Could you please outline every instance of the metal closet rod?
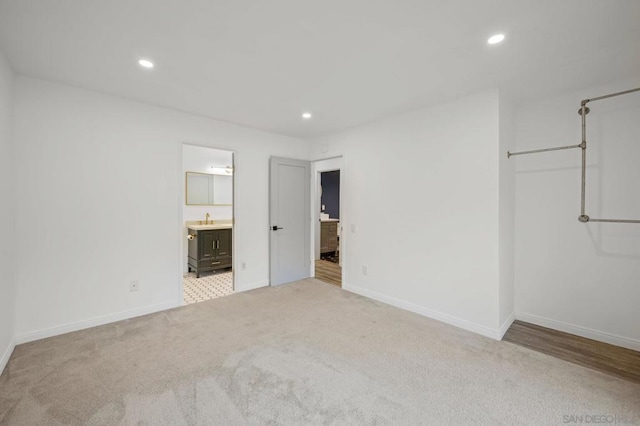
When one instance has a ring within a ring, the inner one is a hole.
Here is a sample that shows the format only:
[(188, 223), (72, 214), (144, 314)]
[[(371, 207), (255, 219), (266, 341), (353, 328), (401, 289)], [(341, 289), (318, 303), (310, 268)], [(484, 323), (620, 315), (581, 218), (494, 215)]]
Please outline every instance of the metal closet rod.
[(635, 89), (630, 89), (625, 91), (617, 92), (610, 94), (604, 95), (597, 97), (586, 99), (582, 101), (581, 100), (581, 105), (587, 105), (585, 104), (591, 101), (595, 101), (613, 97), (631, 93), (635, 92), (640, 91), (640, 88), (633, 88)]
[(591, 222), (612, 223), (635, 223), (640, 224), (640, 220), (630, 220), (610, 219), (601, 219), (589, 218), (588, 221)]
[(546, 152), (553, 151), (563, 150), (575, 148), (581, 148), (583, 144), (577, 144), (579, 145), (574, 145), (558, 147), (540, 149), (534, 150), (515, 152), (511, 153), (512, 152), (507, 151), (507, 155), (509, 159), (511, 156), (524, 155), (529, 154)]
[[(509, 159), (512, 156), (532, 154), (546, 152), (562, 150), (577, 148), (587, 148), (582, 142), (581, 144), (565, 146), (548, 148), (534, 150), (515, 152), (506, 151)], [(587, 103), (595, 101), (613, 97), (631, 93), (640, 91), (640, 88), (635, 88), (629, 90), (618, 92), (613, 93), (592, 98), (585, 99), (580, 102), (581, 106), (586, 106)], [(579, 110), (579, 114), (582, 115), (582, 108)], [(586, 108), (586, 113), (589, 114), (589, 108)]]
[(574, 145), (541, 149), (516, 152), (507, 151), (507, 157), (530, 154), (570, 149), (577, 148), (581, 148), (582, 154), (581, 183), (581, 213), (578, 220), (583, 223), (591, 222), (610, 223), (631, 223), (640, 224), (640, 220), (616, 219), (601, 219), (591, 218), (585, 213), (586, 181), (586, 150), (587, 146), (586, 135), (586, 116), (590, 110), (586, 105), (590, 102), (618, 96), (640, 91), (640, 87), (628, 90), (622, 91), (583, 100), (580, 103), (580, 108), (578, 112), (581, 116), (582, 126), (582, 141), (579, 145)]

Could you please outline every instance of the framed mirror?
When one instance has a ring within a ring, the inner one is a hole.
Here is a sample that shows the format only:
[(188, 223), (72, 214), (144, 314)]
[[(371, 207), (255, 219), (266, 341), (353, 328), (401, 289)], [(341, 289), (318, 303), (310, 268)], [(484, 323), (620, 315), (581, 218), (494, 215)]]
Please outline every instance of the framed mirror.
[(232, 176), (194, 172), (186, 172), (185, 180), (186, 186), (186, 205), (232, 205)]

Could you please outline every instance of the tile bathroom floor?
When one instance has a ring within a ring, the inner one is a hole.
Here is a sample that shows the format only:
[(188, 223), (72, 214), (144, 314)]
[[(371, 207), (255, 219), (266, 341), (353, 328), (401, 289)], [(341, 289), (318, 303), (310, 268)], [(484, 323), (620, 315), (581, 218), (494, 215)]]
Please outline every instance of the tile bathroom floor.
[(196, 273), (189, 273), (183, 277), (184, 299), (184, 304), (188, 304), (200, 302), (229, 295), (234, 293), (233, 288), (233, 272), (229, 270), (218, 271), (201, 274), (201, 278), (196, 278)]

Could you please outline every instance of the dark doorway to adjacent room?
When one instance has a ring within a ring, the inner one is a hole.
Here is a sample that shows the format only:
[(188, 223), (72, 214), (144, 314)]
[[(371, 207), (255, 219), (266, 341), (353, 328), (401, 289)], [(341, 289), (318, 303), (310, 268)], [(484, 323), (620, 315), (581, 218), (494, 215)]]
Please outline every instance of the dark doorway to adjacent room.
[(341, 285), (340, 251), (340, 170), (320, 172), (320, 259), (316, 261), (316, 277), (330, 283), (337, 285)]

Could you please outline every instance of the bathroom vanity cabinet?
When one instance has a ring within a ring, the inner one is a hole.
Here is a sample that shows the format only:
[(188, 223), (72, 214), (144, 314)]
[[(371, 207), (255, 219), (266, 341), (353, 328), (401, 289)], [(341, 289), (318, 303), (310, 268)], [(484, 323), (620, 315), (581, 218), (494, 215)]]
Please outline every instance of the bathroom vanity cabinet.
[(214, 270), (232, 267), (232, 228), (212, 229), (195, 229), (189, 228), (188, 257), (188, 266), (189, 272), (195, 271), (198, 279), (201, 273)]
[(320, 241), (321, 239), (320, 250), (321, 254), (337, 251), (338, 247), (338, 231), (339, 221), (330, 219), (321, 221), (320, 234)]

